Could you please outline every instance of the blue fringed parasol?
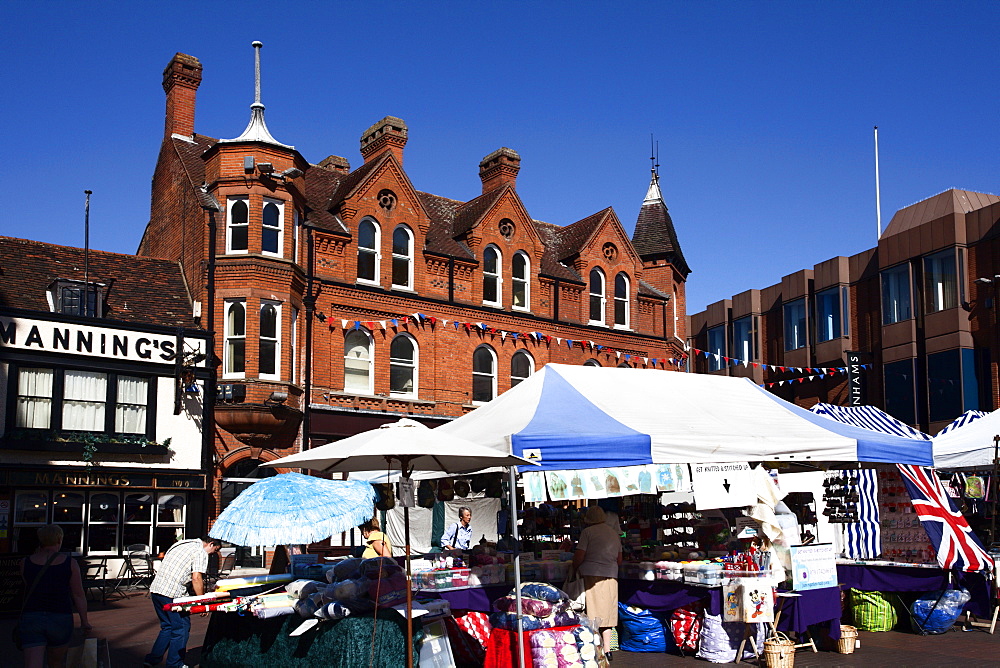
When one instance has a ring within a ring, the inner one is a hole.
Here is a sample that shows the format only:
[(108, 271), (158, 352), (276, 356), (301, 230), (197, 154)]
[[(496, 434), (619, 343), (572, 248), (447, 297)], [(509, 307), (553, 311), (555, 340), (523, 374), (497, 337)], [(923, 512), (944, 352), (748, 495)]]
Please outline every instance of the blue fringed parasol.
[(240, 546), (257, 546), (287, 544), (306, 544), (316, 542), (361, 524), (373, 516), (376, 495), (373, 487), (368, 482), (330, 480), (294, 473), (285, 473), (264, 479), (251, 485), (232, 501), (215, 522), (208, 535)]

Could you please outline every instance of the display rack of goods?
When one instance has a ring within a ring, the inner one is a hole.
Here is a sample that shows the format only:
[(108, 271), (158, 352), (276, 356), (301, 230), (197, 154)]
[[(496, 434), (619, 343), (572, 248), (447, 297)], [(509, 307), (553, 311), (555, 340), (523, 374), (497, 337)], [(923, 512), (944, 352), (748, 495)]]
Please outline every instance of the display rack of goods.
[(860, 497), (858, 488), (859, 476), (858, 471), (840, 470), (829, 472), (823, 482), (824, 491), (823, 498), (826, 506), (824, 513), (828, 518), (828, 522), (841, 524), (858, 522), (858, 504)]

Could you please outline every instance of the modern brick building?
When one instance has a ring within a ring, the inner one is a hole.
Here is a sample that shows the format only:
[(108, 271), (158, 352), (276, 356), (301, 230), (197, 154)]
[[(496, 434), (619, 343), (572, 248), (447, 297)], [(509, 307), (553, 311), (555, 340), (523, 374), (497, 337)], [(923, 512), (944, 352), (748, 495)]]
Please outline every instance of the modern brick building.
[(897, 211), (875, 247), (850, 257), (839, 256), (782, 278), (780, 283), (761, 289), (751, 289), (715, 303), (690, 316), (690, 345), (709, 354), (695, 355), (697, 371), (752, 377), (784, 398), (807, 407), (819, 402), (848, 404), (847, 375), (828, 371), (846, 367), (848, 350), (861, 352), (861, 362), (872, 365), (862, 372), (868, 402), (931, 434), (967, 410), (995, 410), (998, 406), (998, 362), (1000, 358), (996, 312), (1000, 273), (1000, 196), (951, 189)]
[(564, 225), (533, 220), (516, 187), (522, 159), (515, 151), (502, 147), (478, 163), (483, 193), (468, 202), (420, 191), (403, 170), (408, 126), (397, 117), (385, 117), (360, 134), (361, 163), (352, 169), (347, 158), (331, 155), (314, 163), (270, 134), (259, 98), (253, 103), (248, 128), (235, 139), (210, 138), (195, 132), (196, 95), (203, 66), (192, 56), (177, 54), (165, 68), (166, 118), (163, 141), (153, 178), (151, 215), (138, 254), (180, 261), (192, 298), (202, 306), (201, 325), (215, 332), (221, 402), (217, 407), (212, 470), (219, 507), (265, 462), (290, 453), (301, 446), (332, 441), (408, 415), (434, 425), (461, 415), (506, 390), (548, 362), (676, 369), (685, 341), (684, 285), (689, 272), (654, 172), (631, 240), (611, 207)]
[(35, 529), (56, 522), (65, 530), (64, 550), (111, 560), (109, 574), (119, 573), (116, 559), (131, 545), (145, 545), (160, 553), (180, 538), (203, 535), (206, 528), (206, 464), (210, 462), (211, 434), (202, 426), (211, 420), (210, 334), (196, 326), (178, 262), (81, 249), (0, 236), (0, 502), (0, 553), (29, 553), (36, 545)]

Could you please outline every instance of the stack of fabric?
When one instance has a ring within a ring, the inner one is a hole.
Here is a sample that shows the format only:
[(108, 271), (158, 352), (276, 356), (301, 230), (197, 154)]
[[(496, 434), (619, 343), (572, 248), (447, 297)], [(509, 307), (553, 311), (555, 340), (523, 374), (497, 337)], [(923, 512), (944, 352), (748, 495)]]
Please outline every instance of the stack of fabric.
[(530, 634), (529, 644), (532, 662), (534, 668), (568, 668), (573, 667), (598, 668), (598, 652), (599, 636), (584, 626), (575, 626), (568, 630), (562, 629), (543, 629)]
[[(581, 618), (570, 609), (570, 599), (562, 590), (549, 584), (529, 582), (521, 584), (522, 610), (522, 627), (524, 631), (580, 625)], [(490, 622), (493, 627), (512, 631), (518, 631), (517, 599), (514, 593), (493, 602), (494, 613), (490, 617)]]
[(294, 596), (294, 611), (304, 618), (339, 619), (349, 616), (367, 613), (378, 607), (391, 607), (406, 600), (406, 578), (399, 565), (392, 559), (377, 557), (369, 559), (350, 559), (339, 562), (333, 568), (326, 571), (326, 583), (309, 580), (297, 580), (289, 584), (286, 589), (289, 595)]

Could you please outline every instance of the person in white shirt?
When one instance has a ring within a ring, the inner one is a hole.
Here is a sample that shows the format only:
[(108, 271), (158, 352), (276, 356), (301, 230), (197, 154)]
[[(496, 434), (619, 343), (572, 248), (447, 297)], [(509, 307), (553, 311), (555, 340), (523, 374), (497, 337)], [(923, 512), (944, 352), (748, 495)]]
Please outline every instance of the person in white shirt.
[(190, 613), (170, 612), (163, 610), (164, 605), (172, 603), (173, 599), (188, 596), (187, 583), (191, 583), (195, 595), (203, 595), (205, 591), (204, 575), (208, 568), (208, 557), (221, 549), (221, 542), (215, 539), (205, 538), (179, 541), (168, 549), (150, 586), (150, 594), (161, 628), (150, 652), (145, 658), (143, 666), (147, 668), (158, 665), (166, 654), (166, 668), (180, 668), (184, 665), (184, 656), (190, 629)]
[(604, 510), (597, 506), (589, 506), (584, 514), (583, 521), (585, 525), (573, 556), (573, 567), (583, 576), (586, 595), (586, 613), (588, 617), (598, 620), (605, 652), (610, 654), (611, 640), (611, 629), (618, 625), (618, 572), (622, 559), (621, 534), (607, 523)]

